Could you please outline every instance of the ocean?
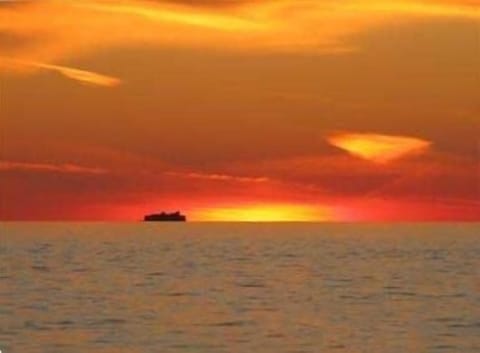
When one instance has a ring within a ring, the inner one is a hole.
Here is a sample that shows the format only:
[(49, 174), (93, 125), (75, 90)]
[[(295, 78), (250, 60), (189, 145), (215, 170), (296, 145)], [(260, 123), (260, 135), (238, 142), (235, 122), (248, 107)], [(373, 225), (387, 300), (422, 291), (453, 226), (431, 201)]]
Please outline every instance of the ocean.
[(0, 349), (2, 353), (166, 353), (187, 352), (344, 353), (411, 353), (439, 352), (480, 353), (480, 224), (427, 224), (203, 223), (0, 223)]

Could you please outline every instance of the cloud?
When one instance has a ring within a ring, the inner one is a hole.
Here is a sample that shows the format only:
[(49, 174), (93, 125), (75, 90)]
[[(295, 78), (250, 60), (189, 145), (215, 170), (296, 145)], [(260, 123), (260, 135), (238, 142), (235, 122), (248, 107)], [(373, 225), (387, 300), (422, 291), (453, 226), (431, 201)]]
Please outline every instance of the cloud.
[(112, 87), (118, 86), (121, 82), (121, 80), (117, 78), (89, 71), (73, 68), (62, 66), (48, 64), (36, 63), (32, 63), (32, 65), (43, 69), (55, 71), (61, 74), (66, 77), (77, 81), (83, 83), (95, 85), (99, 86)]
[(140, 2), (127, 2), (117, 3), (103, 3), (93, 2), (87, 3), (78, 2), (76, 6), (93, 10), (97, 12), (104, 12), (113, 15), (127, 15), (133, 17), (138, 17), (158, 23), (175, 23), (180, 25), (227, 31), (247, 31), (265, 28), (262, 22), (231, 15), (205, 11), (193, 11), (186, 8), (162, 7), (144, 4), (143, 7)]
[[(67, 149), (61, 156), (74, 155), (76, 164), (13, 162), (30, 159), (17, 157), (0, 163), (1, 180), (5, 192), (2, 196), (8, 206), (2, 217), (12, 219), (24, 218), (26, 204), (33, 213), (27, 215), (36, 219), (136, 219), (146, 213), (159, 209), (180, 209), (196, 219), (225, 220), (234, 215), (236, 220), (254, 220), (389, 219), (478, 219), (479, 200), (478, 161), (434, 152), (422, 155), (414, 159), (401, 159), (394, 163), (378, 164), (345, 153), (262, 161), (238, 162), (234, 165), (219, 166), (216, 173), (201, 170), (189, 172), (153, 159), (112, 151), (83, 150), (78, 156)], [(60, 156), (51, 156), (43, 160), (63, 160)], [(100, 164), (103, 168), (87, 167)], [(88, 177), (88, 175), (105, 175), (101, 177)]]
[[(29, 68), (54, 70), (67, 77), (83, 82), (112, 86), (119, 83), (115, 78), (69, 68), (69, 65), (59, 65), (63, 61), (94, 53), (99, 49), (138, 46), (164, 46), (213, 48), (217, 50), (264, 51), (331, 53), (347, 52), (358, 48), (351, 38), (355, 35), (395, 21), (408, 21), (414, 18), (456, 18), (479, 19), (480, 15), (473, 3), (462, 1), (369, 1), (347, 0), (339, 1), (293, 0), (239, 1), (198, 1), (94, 0), (39, 0), (35, 1), (16, 2), (12, 5), (0, 6), (0, 38), (24, 38), (18, 45), (12, 45), (10, 40), (4, 45), (0, 40), (0, 48), (4, 57), (25, 62), (40, 63)], [(0, 68), (11, 70), (11, 66), (0, 58)]]
[(310, 198), (311, 201), (326, 198), (353, 199), (378, 198), (411, 200), (412, 199), (442, 202), (446, 202), (462, 200), (467, 203), (480, 200), (479, 165), (475, 159), (437, 152), (433, 150), (415, 158), (405, 158), (399, 159), (392, 163), (373, 163), (369, 160), (361, 158), (345, 153), (340, 153), (328, 155), (306, 156), (269, 160), (236, 162), (221, 169), (225, 173), (246, 175), (256, 173), (275, 181), (279, 189), (294, 191), (299, 197)]
[(328, 137), (327, 140), (330, 144), (346, 151), (352, 155), (377, 163), (388, 163), (398, 159), (409, 155), (422, 153), (431, 146), (431, 142), (422, 139), (404, 136), (395, 136), (370, 133), (339, 133)]
[(101, 74), (90, 71), (73, 68), (64, 66), (42, 63), (23, 61), (9, 60), (12, 66), (23, 66), (37, 68), (50, 71), (57, 72), (65, 77), (84, 84), (95, 85), (95, 86), (114, 87), (120, 85), (122, 81), (119, 79), (114, 77)]
[(400, 167), (398, 174), (387, 183), (380, 185), (365, 196), (371, 197), (410, 198), (432, 200), (445, 203), (454, 203), (475, 204), (480, 205), (480, 181), (479, 176), (480, 166), (479, 162), (469, 158), (443, 153), (437, 153), (433, 152), (428, 155), (422, 157), (415, 161), (404, 161)]
[(106, 169), (80, 166), (75, 164), (60, 164), (38, 163), (21, 162), (11, 161), (0, 161), (0, 171), (23, 171), (47, 173), (55, 173), (78, 174), (82, 174), (99, 175), (109, 173)]
[(236, 182), (245, 183), (262, 183), (269, 182), (271, 179), (264, 177), (250, 177), (236, 176), (224, 174), (212, 174), (193, 172), (174, 172), (170, 171), (165, 173), (166, 175), (176, 177), (191, 179), (196, 179), (216, 181)]

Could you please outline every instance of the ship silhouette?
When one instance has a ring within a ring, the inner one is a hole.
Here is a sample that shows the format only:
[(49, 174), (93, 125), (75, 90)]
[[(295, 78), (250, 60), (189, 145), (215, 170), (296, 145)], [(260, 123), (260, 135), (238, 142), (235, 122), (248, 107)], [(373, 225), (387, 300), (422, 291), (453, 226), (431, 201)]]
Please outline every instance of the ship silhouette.
[(144, 217), (144, 221), (147, 222), (184, 222), (187, 220), (185, 215), (182, 215), (178, 210), (177, 212), (171, 213), (162, 212), (158, 214), (153, 214), (147, 215)]

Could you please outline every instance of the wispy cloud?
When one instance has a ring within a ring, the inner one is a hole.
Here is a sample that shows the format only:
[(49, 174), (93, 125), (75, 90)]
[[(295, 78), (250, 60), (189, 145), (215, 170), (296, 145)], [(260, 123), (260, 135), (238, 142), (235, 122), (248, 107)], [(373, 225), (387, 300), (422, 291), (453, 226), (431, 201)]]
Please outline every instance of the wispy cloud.
[(237, 16), (215, 12), (195, 9), (197, 10), (167, 6), (156, 6), (143, 2), (133, 1), (120, 2), (101, 3), (95, 2), (78, 2), (75, 6), (82, 7), (96, 11), (106, 12), (112, 14), (126, 15), (134, 17), (138, 17), (155, 22), (174, 23), (182, 25), (228, 31), (244, 31), (264, 29), (267, 28), (263, 22)]
[(234, 182), (247, 183), (263, 183), (271, 181), (266, 177), (250, 177), (238, 176), (223, 174), (214, 174), (216, 173), (211, 174), (194, 172), (179, 172), (169, 171), (164, 173), (165, 175), (183, 178), (192, 179), (196, 179), (218, 181)]
[(22, 67), (35, 68), (56, 72), (65, 77), (84, 84), (95, 85), (95, 86), (114, 87), (119, 85), (123, 82), (118, 78), (90, 71), (69, 67), (44, 63), (20, 60), (13, 60), (8, 58), (0, 57), (0, 60), (3, 60), (5, 64), (18, 69)]
[(113, 87), (117, 86), (121, 84), (121, 80), (117, 78), (89, 71), (79, 69), (56, 65), (40, 63), (32, 63), (30, 64), (39, 68), (53, 71), (57, 72), (66, 77), (73, 80), (77, 81), (81, 83), (89, 84), (98, 86)]
[(26, 162), (8, 161), (0, 161), (0, 171), (19, 171), (42, 172), (62, 173), (71, 174), (86, 174), (97, 175), (104, 174), (108, 173), (108, 170), (100, 168), (95, 168), (66, 163), (66, 164), (35, 163)]
[[(263, 51), (304, 51), (320, 53), (337, 53), (357, 49), (351, 38), (355, 35), (394, 21), (408, 21), (414, 18), (457, 18), (480, 19), (480, 14), (474, 5), (468, 1), (444, 1), (438, 0), (424, 1), (386, 0), (370, 1), (346, 0), (342, 1), (294, 0), (240, 1), (229, 7), (224, 4), (233, 2), (211, 1), (198, 1), (94, 0), (61, 1), (57, 0), (39, 0), (35, 1), (9, 2), (17, 5), (0, 6), (0, 32), (6, 35), (23, 38), (21, 45), (0, 45), (4, 57), (27, 62), (39, 63), (35, 69), (49, 69), (81, 82), (111, 86), (117, 85), (120, 81), (110, 77), (54, 64), (94, 52), (99, 48), (134, 46), (138, 45), (190, 47), (209, 47), (224, 50)], [(11, 69), (0, 57), (0, 67)]]

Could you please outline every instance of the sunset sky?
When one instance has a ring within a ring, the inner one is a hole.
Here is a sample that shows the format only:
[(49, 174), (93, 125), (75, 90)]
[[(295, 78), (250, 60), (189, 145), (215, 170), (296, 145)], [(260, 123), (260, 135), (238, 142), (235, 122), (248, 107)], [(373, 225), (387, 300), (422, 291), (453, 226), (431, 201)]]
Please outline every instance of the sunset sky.
[(393, 221), (480, 220), (480, 10), (477, 0), (393, 0), (389, 1), (321, 0), (0, 0), (0, 220), (138, 220), (147, 212), (180, 210), (197, 221)]

